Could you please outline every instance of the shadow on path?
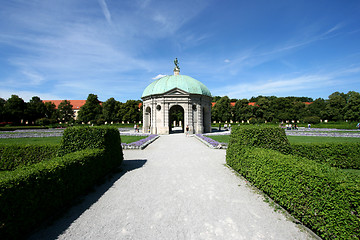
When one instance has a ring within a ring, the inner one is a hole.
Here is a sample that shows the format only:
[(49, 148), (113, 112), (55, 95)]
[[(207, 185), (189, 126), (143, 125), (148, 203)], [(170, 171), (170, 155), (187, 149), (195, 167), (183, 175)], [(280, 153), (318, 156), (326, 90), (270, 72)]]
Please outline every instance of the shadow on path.
[(124, 160), (121, 166), (116, 170), (112, 173), (104, 177), (94, 188), (84, 195), (79, 196), (78, 198), (74, 199), (73, 204), (66, 209), (64, 209), (60, 214), (55, 216), (51, 219), (43, 224), (40, 228), (33, 232), (29, 237), (29, 239), (56, 239), (61, 234), (84, 212), (88, 209), (96, 202), (97, 202), (106, 191), (113, 186), (113, 184), (128, 172), (143, 167), (147, 161), (146, 159), (137, 159), (135, 160)]

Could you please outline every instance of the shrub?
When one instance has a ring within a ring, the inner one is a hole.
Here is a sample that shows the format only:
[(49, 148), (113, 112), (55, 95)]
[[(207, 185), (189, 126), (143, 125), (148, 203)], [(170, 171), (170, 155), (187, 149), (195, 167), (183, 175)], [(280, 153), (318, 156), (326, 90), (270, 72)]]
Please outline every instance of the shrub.
[(109, 158), (108, 161), (114, 161), (119, 163), (120, 165), (123, 159), (123, 154), (121, 145), (121, 141), (119, 132), (116, 128), (110, 127), (72, 127), (64, 130), (63, 137), (61, 141), (59, 152), (58, 156), (62, 156), (68, 153), (89, 148), (89, 149), (100, 148), (104, 149)]
[(0, 170), (13, 170), (20, 166), (24, 166), (33, 164), (45, 160), (53, 158), (56, 154), (59, 148), (59, 145), (52, 145), (48, 144), (44, 145), (31, 145), (27, 144), (25, 145), (16, 144), (12, 145), (0, 145)]
[(278, 127), (262, 125), (260, 126), (252, 126), (247, 125), (245, 126), (236, 126), (232, 128), (232, 132), (230, 136), (229, 143), (235, 145), (240, 148), (246, 146), (252, 146), (256, 147), (267, 148), (279, 151), (285, 153), (291, 153), (291, 147), (284, 130)]
[(314, 116), (310, 116), (308, 117), (304, 117), (303, 121), (306, 123), (315, 124), (321, 123), (320, 122), (320, 117)]
[(274, 150), (251, 147), (239, 147), (238, 144), (230, 144), (227, 153), (226, 159), (228, 164), (287, 210), (295, 217), (301, 221), (321, 237), (325, 239), (360, 239), (360, 180), (354, 176), (342, 172), (325, 164), (320, 164), (308, 159), (292, 155), (286, 155)]
[(120, 165), (123, 159), (120, 137), (118, 130), (114, 128), (88, 127), (82, 127), (78, 128), (69, 128), (65, 130), (57, 157), (28, 166), (18, 168), (13, 171), (1, 172), (0, 177), (0, 239), (6, 239), (23, 238), (29, 231), (61, 208), (69, 204), (73, 198), (90, 188), (96, 181)]
[(1, 173), (0, 184), (0, 238), (4, 239), (25, 237), (24, 235), (46, 218), (51, 217), (54, 212), (70, 203), (73, 198), (93, 185), (96, 181), (111, 169), (103, 164), (106, 159), (106, 155), (103, 149), (89, 149), (68, 154), (62, 157), (57, 157), (50, 160), (41, 162), (27, 167), (19, 168), (11, 172)]
[(293, 154), (299, 155), (321, 163), (325, 163), (329, 164), (334, 167), (345, 168), (360, 169), (360, 143), (299, 143), (295, 143), (297, 144), (292, 144)]

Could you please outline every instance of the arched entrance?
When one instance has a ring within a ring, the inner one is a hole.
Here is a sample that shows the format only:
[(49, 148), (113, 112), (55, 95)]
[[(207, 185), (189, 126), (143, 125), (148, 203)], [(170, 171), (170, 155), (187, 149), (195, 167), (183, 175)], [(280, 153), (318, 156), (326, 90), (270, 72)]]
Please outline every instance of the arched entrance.
[(184, 108), (179, 105), (173, 105), (169, 110), (169, 132), (172, 133), (183, 133), (184, 131)]

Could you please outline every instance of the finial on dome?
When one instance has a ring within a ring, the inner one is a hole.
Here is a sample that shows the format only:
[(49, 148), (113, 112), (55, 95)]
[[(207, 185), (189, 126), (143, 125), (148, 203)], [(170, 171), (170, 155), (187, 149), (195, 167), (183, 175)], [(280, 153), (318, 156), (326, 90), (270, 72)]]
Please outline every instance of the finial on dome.
[(179, 63), (177, 57), (174, 61), (175, 66), (174, 71), (174, 75), (179, 75), (180, 69), (179, 64), (178, 66)]

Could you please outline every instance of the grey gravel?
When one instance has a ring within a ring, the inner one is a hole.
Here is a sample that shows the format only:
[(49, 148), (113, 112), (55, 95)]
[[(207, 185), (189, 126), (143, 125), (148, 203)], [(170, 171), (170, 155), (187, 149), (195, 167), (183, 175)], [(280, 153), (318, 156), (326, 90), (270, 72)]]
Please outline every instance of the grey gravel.
[(206, 239), (315, 239), (313, 235), (269, 205), (261, 194), (225, 165), (225, 150), (211, 149), (192, 137), (187, 137), (183, 134), (162, 136), (144, 150), (124, 150), (125, 159), (122, 172), (115, 174), (112, 179), (97, 187), (95, 191), (87, 195), (84, 199), (51, 225), (33, 235), (30, 239)]

